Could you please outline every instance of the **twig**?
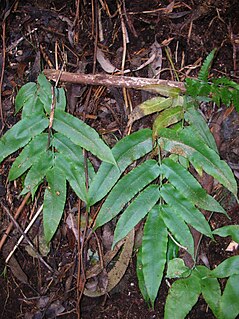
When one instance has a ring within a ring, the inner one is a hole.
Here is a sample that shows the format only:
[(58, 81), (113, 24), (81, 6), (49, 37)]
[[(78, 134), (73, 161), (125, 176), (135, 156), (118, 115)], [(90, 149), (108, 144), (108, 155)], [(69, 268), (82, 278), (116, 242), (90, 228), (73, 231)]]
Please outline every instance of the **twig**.
[(169, 237), (170, 237), (175, 244), (179, 247), (187, 251), (188, 249), (188, 248), (183, 246), (175, 240), (173, 236), (172, 236), (170, 232), (168, 232)]
[(6, 56), (6, 21), (16, 3), (17, 3), (17, 0), (14, 0), (9, 8), (9, 6), (8, 0), (6, 3), (6, 9), (3, 17), (2, 24), (2, 65), (0, 81), (0, 114), (2, 125), (1, 131), (3, 130), (4, 126), (4, 120), (2, 102), (2, 89), (4, 77), (5, 68)]
[(2, 66), (0, 82), (0, 114), (2, 125), (2, 130), (4, 127), (4, 118), (3, 114), (2, 97), (2, 91), (4, 75), (5, 70), (6, 52), (6, 38), (5, 40), (6, 34), (6, 18), (5, 18), (2, 23)]
[[(195, 251), (194, 256), (195, 254), (194, 258), (195, 257), (194, 265), (195, 267), (198, 256), (200, 246), (202, 239), (204, 235), (201, 233), (200, 232), (200, 236), (197, 243), (195, 243)], [(211, 212), (211, 213), (208, 219), (207, 218), (208, 223), (211, 219), (214, 213), (215, 212)]]
[(43, 209), (43, 205), (41, 205), (41, 206), (30, 222), (29, 224), (23, 233), (25, 234), (23, 235), (19, 238), (19, 239), (17, 243), (6, 259), (5, 261), (7, 264), (9, 260), (14, 253), (17, 248), (23, 240), (24, 239), (24, 235), (26, 235), (38, 217)]
[[(120, 5), (118, 1), (117, 3), (117, 7), (118, 9), (121, 22), (122, 35), (123, 39), (123, 49), (121, 67), (121, 72), (124, 73), (125, 67), (126, 58), (127, 50), (127, 43), (129, 42), (128, 35), (124, 20), (121, 8), (121, 3)], [(128, 108), (129, 110), (129, 104), (127, 92), (126, 88), (123, 88), (123, 95), (125, 103), (125, 112)], [(130, 111), (132, 111), (131, 109)]]
[(51, 142), (51, 137), (53, 122), (54, 118), (54, 114), (56, 102), (55, 89), (56, 88), (52, 86), (51, 88), (52, 96), (51, 108), (49, 120), (48, 135), (47, 149), (49, 149)]
[(79, 33), (80, 17), (80, 0), (76, 0), (76, 13), (75, 18), (73, 24), (75, 28), (74, 41), (75, 44), (78, 44), (79, 42)]
[[(18, 223), (14, 218), (10, 212), (6, 207), (2, 206), (5, 211), (10, 218), (12, 222), (16, 227), (22, 235), (26, 240), (29, 245), (33, 250), (36, 255), (43, 264), (52, 272), (54, 272), (54, 270), (49, 266), (38, 252), (26, 234), (22, 229)], [(10, 258), (9, 257), (11, 253), (10, 253), (6, 260), (6, 263), (8, 263)], [(16, 247), (15, 245), (14, 249)], [(12, 258), (12, 255), (11, 256)]]
[[(78, 203), (78, 219), (77, 226), (78, 232), (77, 251), (78, 264), (77, 265), (77, 283), (76, 287), (77, 291), (77, 317), (80, 319), (80, 309), (81, 303), (80, 303), (82, 295), (82, 290), (83, 292), (85, 282), (85, 278), (84, 267), (82, 263), (82, 253), (81, 244), (82, 246), (81, 239), (81, 201), (79, 198)], [(81, 268), (83, 272), (81, 276)]]
[(52, 93), (52, 97), (51, 110), (49, 120), (48, 135), (48, 139), (47, 150), (50, 146), (50, 142), (52, 129), (54, 118), (55, 108), (56, 104), (56, 100), (55, 89), (56, 89), (62, 73), (65, 63), (66, 62), (64, 62), (60, 71), (59, 72), (58, 77), (55, 83), (55, 84), (56, 85), (51, 87)]
[(85, 250), (84, 249), (85, 245), (86, 235), (88, 227), (88, 212), (86, 212), (86, 224), (84, 228), (83, 235), (81, 238), (81, 234), (81, 206), (81, 202), (79, 199), (78, 206), (78, 235), (79, 233), (78, 242), (78, 248), (77, 246), (78, 252), (78, 257), (77, 278), (77, 318), (81, 319), (80, 315), (81, 301), (84, 289), (85, 289), (86, 278), (85, 267), (85, 261), (84, 254)]
[(126, 58), (127, 48), (127, 43), (129, 42), (128, 37), (127, 29), (126, 28), (122, 13), (121, 8), (121, 6), (118, 1), (117, 3), (117, 7), (118, 9), (121, 22), (122, 35), (123, 39), (123, 50), (121, 66), (121, 71), (124, 71), (125, 67)]
[(34, 29), (30, 31), (25, 35), (21, 37), (15, 41), (10, 45), (6, 48), (6, 52), (10, 52), (11, 51), (15, 48), (25, 39), (26, 39), (26, 37), (32, 34), (38, 30), (38, 28), (34, 28)]
[[(146, 78), (136, 77), (122, 76), (103, 74), (94, 74), (74, 73), (66, 72), (62, 71), (60, 80), (64, 82), (79, 84), (92, 85), (101, 85), (109, 87), (113, 86), (114, 87), (121, 87), (137, 89), (157, 93), (159, 92), (157, 85), (167, 87), (179, 89), (182, 93), (186, 90), (183, 82), (179, 82), (167, 80)], [(44, 72), (45, 76), (49, 79), (55, 81), (58, 79), (59, 74), (60, 70), (49, 69), (45, 69)]]
[[(15, 214), (14, 213), (14, 218), (16, 221), (22, 211), (26, 203), (30, 197), (31, 193), (29, 192), (25, 197), (21, 204), (18, 208)], [(0, 244), (0, 252), (8, 236), (11, 231), (13, 226), (13, 222), (11, 222), (8, 227), (1, 239)]]

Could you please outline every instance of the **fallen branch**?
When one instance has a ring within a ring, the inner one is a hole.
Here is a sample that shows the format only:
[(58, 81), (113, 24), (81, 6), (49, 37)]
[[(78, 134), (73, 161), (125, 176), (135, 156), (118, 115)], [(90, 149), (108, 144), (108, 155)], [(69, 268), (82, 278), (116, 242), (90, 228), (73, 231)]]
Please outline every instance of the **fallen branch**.
[(43, 72), (48, 79), (55, 81), (60, 77), (60, 81), (77, 84), (94, 85), (100, 85), (110, 87), (110, 86), (117, 87), (138, 89), (148, 91), (155, 93), (159, 93), (163, 95), (163, 91), (168, 92), (168, 89), (176, 89), (182, 92), (185, 92), (185, 87), (183, 82), (179, 82), (167, 80), (146, 78), (136, 77), (123, 76), (119, 75), (97, 74), (88, 74), (78, 73), (62, 72), (60, 75), (60, 70), (49, 69), (45, 69)]

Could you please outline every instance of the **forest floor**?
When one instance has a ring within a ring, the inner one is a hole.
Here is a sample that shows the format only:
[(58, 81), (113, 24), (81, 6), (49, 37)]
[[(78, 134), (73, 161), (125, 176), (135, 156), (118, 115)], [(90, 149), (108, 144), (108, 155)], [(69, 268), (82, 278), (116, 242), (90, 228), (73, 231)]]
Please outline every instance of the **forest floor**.
[[(151, 77), (156, 73), (158, 78), (183, 82), (185, 77), (196, 77), (204, 59), (214, 48), (218, 49), (212, 69), (214, 76), (227, 76), (239, 83), (239, 19), (238, 0), (186, 0), (182, 1), (104, 0), (64, 1), (28, 0), (0, 1), (2, 45), (0, 55), (0, 65), (4, 73), (1, 84), (1, 117), (0, 132), (5, 132), (20, 119), (19, 115), (15, 115), (14, 103), (17, 92), (25, 83), (36, 80), (38, 75), (43, 69), (60, 68), (64, 62), (66, 71), (77, 73), (105, 73), (113, 67), (134, 70), (126, 75), (137, 77)], [(97, 298), (83, 296), (79, 307), (79, 293), (76, 288), (77, 266), (77, 241), (66, 222), (68, 212), (77, 212), (78, 199), (73, 192), (69, 190), (63, 220), (51, 245), (50, 251), (44, 260), (59, 274), (54, 276), (29, 250), (26, 241), (22, 243), (13, 256), (9, 267), (5, 268), (5, 260), (21, 235), (14, 226), (0, 250), (0, 318), (22, 318), (26, 319), (55, 318), (79, 318), (79, 310), (83, 319), (119, 318), (124, 319), (163, 318), (164, 305), (168, 290), (166, 282), (162, 283), (154, 310), (150, 310), (139, 291), (135, 269), (136, 255), (133, 256), (125, 276), (118, 286), (108, 295)], [(153, 95), (132, 89), (126, 90), (120, 88), (64, 83), (67, 94), (67, 108), (70, 113), (84, 120), (98, 131), (110, 146), (123, 137), (127, 124), (127, 116), (134, 107)], [(237, 178), (239, 178), (239, 116), (233, 108), (225, 110), (223, 106), (219, 109), (209, 103), (202, 106), (205, 117), (218, 125), (218, 129), (213, 132), (218, 143), (220, 155), (232, 168)], [(0, 239), (4, 236), (10, 222), (6, 209), (15, 214), (24, 199), (20, 194), (23, 181), (9, 182), (7, 178), (10, 166), (17, 154), (15, 154), (0, 165)], [(229, 250), (230, 238), (216, 237), (216, 241), (203, 237), (200, 247), (201, 262), (206, 262), (212, 269), (227, 257), (238, 254), (239, 249)], [(215, 213), (210, 221), (211, 227), (216, 228), (230, 224), (239, 224), (239, 206), (230, 194), (224, 192), (217, 195), (232, 220)], [(24, 230), (29, 219), (43, 202), (41, 187), (34, 200), (23, 203), (18, 222)], [(215, 318), (203, 299), (200, 299), (186, 318)], [(29, 235), (37, 246), (42, 231), (41, 217), (35, 224)], [(148, 116), (133, 125), (132, 132), (144, 127), (151, 127), (152, 117)], [(149, 59), (154, 44), (157, 49), (157, 58), (153, 64), (138, 68)], [(96, 46), (103, 58), (96, 57)]]

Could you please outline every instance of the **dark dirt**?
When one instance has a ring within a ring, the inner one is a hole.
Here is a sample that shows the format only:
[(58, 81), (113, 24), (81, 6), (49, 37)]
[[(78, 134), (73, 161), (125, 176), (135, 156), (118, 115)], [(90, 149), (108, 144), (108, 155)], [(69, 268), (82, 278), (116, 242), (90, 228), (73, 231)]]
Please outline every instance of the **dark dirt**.
[[(2, 40), (0, 56), (0, 67), (5, 69), (2, 85), (2, 114), (5, 124), (2, 128), (3, 133), (20, 119), (14, 115), (14, 99), (19, 88), (29, 81), (35, 81), (39, 72), (45, 68), (56, 68), (56, 54), (60, 66), (65, 59), (67, 71), (88, 73), (105, 72), (94, 59), (94, 47), (96, 38), (101, 49), (116, 68), (121, 68), (123, 45), (120, 15), (117, 11), (117, 1), (61, 1), (0, 1), (0, 11)], [(200, 0), (171, 2), (167, 0), (158, 1), (126, 0), (120, 4), (129, 38), (127, 49), (125, 69), (134, 69), (147, 60), (150, 47), (156, 39), (162, 46), (162, 66), (160, 74), (161, 79), (176, 80), (176, 72), (181, 82), (188, 76), (196, 76), (203, 60), (213, 48), (219, 48), (212, 71), (216, 76), (225, 75), (238, 82), (238, 59), (239, 19), (238, 0)], [(52, 275), (40, 262), (37, 258), (30, 256), (25, 250), (27, 243), (23, 243), (14, 255), (16, 263), (5, 269), (5, 259), (20, 236), (17, 230), (13, 230), (0, 253), (0, 318), (22, 318), (26, 319), (53, 318), (77, 318), (76, 263), (77, 251), (75, 238), (65, 225), (67, 214), (70, 210), (78, 205), (77, 198), (69, 190), (67, 203), (63, 221), (52, 243), (50, 252), (45, 259), (50, 266), (59, 272)], [(100, 132), (111, 146), (124, 135), (131, 103), (133, 108), (150, 95), (130, 89), (128, 95), (129, 106), (125, 104), (121, 89), (75, 85), (66, 85), (68, 104), (68, 111), (85, 120)], [(163, 311), (168, 289), (166, 282), (162, 283), (154, 310), (150, 310), (139, 292), (135, 270), (136, 259), (134, 255), (125, 277), (109, 296), (94, 298), (83, 297), (81, 303), (81, 319), (121, 318), (126, 319), (163, 318)], [(238, 137), (239, 119), (237, 112), (225, 113), (224, 107), (219, 112), (208, 104), (203, 110), (206, 118), (212, 120), (212, 129), (219, 143), (220, 154), (229, 164), (239, 178), (239, 141)], [(14, 214), (23, 200), (19, 196), (22, 187), (21, 180), (11, 183), (7, 181), (8, 172), (15, 155), (3, 162), (0, 167), (0, 213), (0, 238), (4, 235), (10, 221), (2, 207), (6, 207)], [(206, 238), (202, 239), (199, 256), (203, 254), (212, 269), (226, 258), (238, 254), (238, 250), (230, 252), (225, 251), (231, 239), (216, 237), (216, 242)], [(210, 222), (213, 229), (229, 224), (239, 224), (239, 208), (231, 196), (216, 185), (212, 191), (222, 203), (231, 218), (229, 222), (227, 218), (218, 214), (213, 215)], [(23, 229), (28, 223), (28, 219), (42, 202), (42, 194), (40, 189), (35, 200), (26, 204), (18, 220)], [(187, 318), (215, 318), (201, 297)], [(101, 42), (95, 35), (100, 33), (97, 12), (92, 21), (92, 3), (95, 11), (104, 4), (101, 14), (101, 24), (104, 37)], [(134, 124), (132, 130), (150, 126), (153, 120), (149, 116)], [(32, 238), (36, 237), (36, 246), (39, 240), (38, 235), (42, 232), (40, 219), (28, 235)], [(130, 76), (148, 77), (148, 67), (138, 71), (131, 72)], [(214, 123), (219, 124), (219, 130), (213, 130)], [(6, 57), (4, 66), (4, 49)], [(79, 2), (79, 13), (76, 7)], [(15, 42), (22, 37), (21, 42)], [(171, 65), (167, 53), (171, 58)]]

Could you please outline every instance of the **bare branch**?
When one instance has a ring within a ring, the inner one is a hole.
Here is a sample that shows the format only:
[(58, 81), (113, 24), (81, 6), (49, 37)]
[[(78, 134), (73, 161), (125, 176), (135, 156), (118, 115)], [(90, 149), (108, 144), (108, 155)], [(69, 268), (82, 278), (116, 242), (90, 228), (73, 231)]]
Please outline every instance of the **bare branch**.
[[(136, 77), (123, 76), (119, 75), (97, 74), (88, 74), (78, 73), (62, 72), (60, 77), (60, 81), (77, 84), (94, 85), (100, 85), (109, 87), (112, 86), (117, 87), (138, 89), (148, 91), (155, 93), (160, 93), (160, 87), (169, 88), (173, 88), (178, 89), (182, 92), (185, 92), (185, 88), (184, 83), (180, 82), (173, 81), (167, 80), (146, 78)], [(45, 69), (44, 73), (47, 78), (54, 81), (57, 81), (60, 71), (52, 69)]]

